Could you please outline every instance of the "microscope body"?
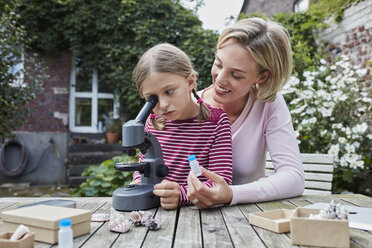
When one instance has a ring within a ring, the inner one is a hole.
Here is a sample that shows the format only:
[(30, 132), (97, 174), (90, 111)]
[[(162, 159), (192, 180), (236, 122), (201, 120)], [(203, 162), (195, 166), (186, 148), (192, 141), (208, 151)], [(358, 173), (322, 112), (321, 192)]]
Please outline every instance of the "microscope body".
[(135, 120), (130, 120), (122, 126), (122, 146), (124, 151), (128, 153), (128, 155), (133, 156), (136, 154), (136, 149), (140, 149), (142, 154), (144, 154), (144, 160), (140, 163), (119, 163), (115, 165), (115, 169), (122, 171), (139, 171), (141, 175), (141, 184), (135, 184), (125, 187), (116, 189), (113, 193), (113, 208), (120, 211), (124, 211), (143, 210), (160, 206), (160, 197), (153, 195), (154, 185), (161, 182), (161, 181), (168, 173), (168, 167), (165, 166), (161, 147), (155, 136), (150, 133), (144, 131), (144, 124), (149, 114), (157, 102), (157, 100), (145, 105)]

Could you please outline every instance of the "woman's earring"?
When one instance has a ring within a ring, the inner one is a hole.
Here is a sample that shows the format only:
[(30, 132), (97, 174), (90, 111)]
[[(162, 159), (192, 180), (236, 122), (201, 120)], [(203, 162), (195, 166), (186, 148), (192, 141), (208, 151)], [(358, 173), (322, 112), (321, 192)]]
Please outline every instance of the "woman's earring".
[(260, 86), (260, 84), (256, 83), (255, 85), (255, 89), (258, 90), (259, 90)]

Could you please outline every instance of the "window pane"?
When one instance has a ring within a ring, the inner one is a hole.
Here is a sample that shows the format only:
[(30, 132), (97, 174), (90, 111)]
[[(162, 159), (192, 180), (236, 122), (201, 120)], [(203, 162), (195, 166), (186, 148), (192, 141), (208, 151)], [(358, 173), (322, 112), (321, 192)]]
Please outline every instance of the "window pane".
[(98, 121), (104, 121), (106, 116), (107, 119), (108, 118), (112, 118), (113, 116), (113, 99), (98, 99)]
[(83, 70), (82, 68), (78, 67), (76, 69), (76, 91), (79, 92), (92, 92), (92, 72), (88, 70)]
[(92, 106), (91, 99), (89, 98), (76, 98), (75, 105), (75, 126), (91, 126), (91, 115), (92, 117), (91, 110), (91, 104)]

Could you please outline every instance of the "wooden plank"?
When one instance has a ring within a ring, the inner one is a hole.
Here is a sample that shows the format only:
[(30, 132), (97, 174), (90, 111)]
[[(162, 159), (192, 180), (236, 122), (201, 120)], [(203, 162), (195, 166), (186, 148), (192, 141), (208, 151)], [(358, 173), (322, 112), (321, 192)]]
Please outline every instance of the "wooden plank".
[[(334, 164), (317, 164), (311, 163), (313, 164), (303, 164), (304, 170), (304, 171), (309, 172), (313, 171), (314, 172), (328, 172), (332, 173), (334, 168), (333, 165)], [(266, 168), (269, 169), (274, 169), (273, 163), (271, 162), (266, 162)]]
[(177, 214), (177, 210), (164, 210), (163, 208), (159, 208), (157, 212), (156, 213), (155, 218), (161, 226), (162, 227), (158, 230), (154, 231), (149, 231), (143, 244), (142, 247), (172, 247), (173, 237), (174, 232), (175, 232), (177, 220), (176, 221)]
[(305, 188), (310, 189), (318, 189), (327, 190), (331, 190), (332, 187), (332, 183), (330, 182), (325, 182), (313, 181), (305, 180)]
[[(93, 204), (89, 201), (80, 200), (79, 205), (81, 204), (84, 205), (80, 208), (85, 209), (91, 209), (93, 214), (98, 213), (110, 213), (111, 209), (111, 198), (107, 198), (103, 201), (94, 201)], [(83, 244), (88, 243), (88, 244), (92, 241), (88, 241), (94, 236), (97, 231), (98, 230), (102, 228), (105, 223), (106, 222), (91, 222), (91, 229), (90, 233), (79, 237), (74, 238), (74, 247), (81, 247)]]
[(176, 234), (174, 242), (174, 247), (203, 247), (202, 241), (201, 228), (199, 209), (193, 206), (185, 207), (180, 208)]
[[(308, 163), (312, 163), (329, 164), (333, 164), (333, 159), (332, 155), (326, 154), (317, 154), (301, 153), (301, 157), (302, 161), (304, 164)], [(266, 160), (268, 161), (272, 161), (270, 155), (268, 151), (266, 154)]]
[(265, 247), (262, 241), (255, 231), (253, 227), (249, 224), (247, 216), (243, 213), (239, 206), (229, 206), (221, 208), (221, 212), (222, 214), (232, 241), (234, 243), (229, 247), (247, 247), (248, 241), (249, 239), (249, 247)]
[(201, 210), (201, 216), (202, 230), (204, 247), (232, 247), (232, 243), (226, 226), (223, 217), (219, 208), (213, 208), (211, 209)]
[(305, 188), (304, 192), (303, 193), (304, 196), (315, 195), (331, 195), (331, 191), (324, 191), (320, 190), (308, 189)]
[(332, 182), (333, 178), (333, 174), (319, 173), (305, 172), (305, 180), (309, 180), (320, 181)]
[[(323, 173), (306, 172), (304, 173), (305, 177), (305, 180), (312, 180), (319, 181), (332, 182), (333, 178), (333, 174)], [(265, 172), (265, 176), (269, 176), (270, 175), (275, 174), (275, 172), (274, 170), (266, 169)]]
[[(121, 234), (120, 233), (118, 237), (116, 240), (115, 239), (112, 247), (140, 247), (149, 231), (147, 227), (143, 226), (132, 226), (129, 232)], [(112, 232), (108, 231), (108, 227), (107, 226), (103, 228), (105, 229), (102, 233), (103, 236), (109, 232), (112, 237), (115, 237), (111, 234), (115, 234)], [(130, 212), (121, 212), (119, 213), (125, 216), (125, 218), (129, 219)], [(157, 209), (149, 209), (151, 210), (146, 210), (152, 212), (154, 216), (155, 214)], [(105, 247), (109, 246), (106, 244), (112, 244), (109, 242), (104, 245), (99, 247)], [(88, 246), (86, 247), (90, 247), (92, 246)]]

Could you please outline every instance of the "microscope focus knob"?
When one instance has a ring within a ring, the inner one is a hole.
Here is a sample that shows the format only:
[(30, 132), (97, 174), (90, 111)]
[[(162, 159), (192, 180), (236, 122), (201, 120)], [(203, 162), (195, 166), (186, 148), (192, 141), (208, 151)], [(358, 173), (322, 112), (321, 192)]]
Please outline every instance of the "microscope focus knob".
[(158, 165), (157, 172), (157, 176), (160, 177), (164, 177), (168, 175), (168, 167), (164, 165), (160, 165), (159, 167)]

